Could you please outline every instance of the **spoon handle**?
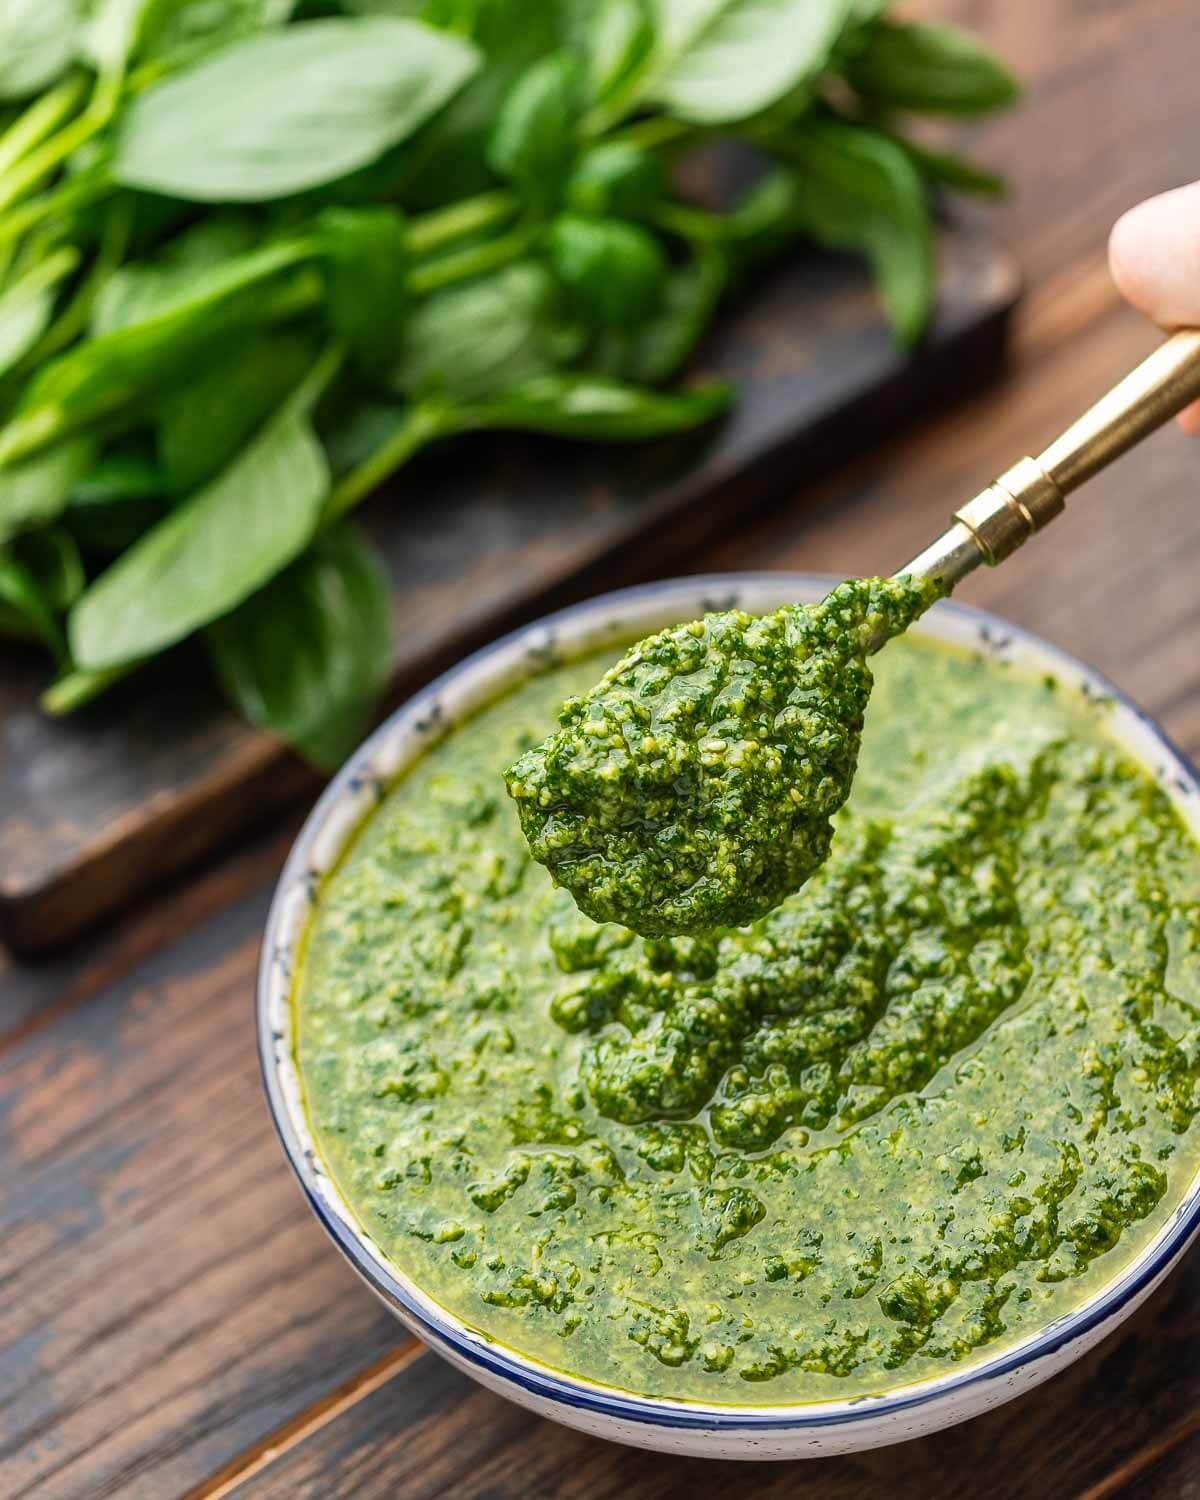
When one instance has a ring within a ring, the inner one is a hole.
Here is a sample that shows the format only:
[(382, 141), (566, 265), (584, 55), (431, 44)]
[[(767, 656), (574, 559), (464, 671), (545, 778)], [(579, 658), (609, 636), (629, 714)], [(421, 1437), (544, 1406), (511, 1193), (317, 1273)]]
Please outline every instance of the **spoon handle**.
[(903, 574), (940, 579), (949, 590), (981, 563), (998, 564), (1064, 509), (1065, 497), (1200, 397), (1200, 328), (1176, 332), (1087, 411), (1036, 458), (1024, 457), (955, 514), (952, 526), (902, 570)]

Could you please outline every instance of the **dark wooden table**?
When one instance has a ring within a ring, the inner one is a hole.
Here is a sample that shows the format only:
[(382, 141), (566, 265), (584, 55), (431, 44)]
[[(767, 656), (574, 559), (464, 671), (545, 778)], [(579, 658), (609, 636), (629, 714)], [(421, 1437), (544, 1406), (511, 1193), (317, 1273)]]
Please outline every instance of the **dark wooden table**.
[[(1200, 1252), (1194, 1254), (1136, 1317), (1063, 1376), (991, 1415), (921, 1442), (841, 1460), (758, 1466), (670, 1460), (579, 1437), (485, 1394), (416, 1345), (351, 1275), (304, 1206), (274, 1141), (261, 1099), (252, 1028), (252, 973), (269, 891), (297, 822), (295, 815), (256, 842), (171, 886), (71, 953), (36, 965), (0, 964), (0, 1495), (7, 1497), (328, 1497), (729, 1496), (1180, 1496), (1200, 1494)], [(1029, 274), (1010, 372), (1001, 387), (859, 460), (815, 496), (793, 475), (795, 505), (695, 558), (695, 569), (773, 567), (875, 572), (910, 555), (991, 474), (1036, 445), (1153, 344), (1153, 334), (1116, 299), (1103, 263), (1107, 224), (1135, 199), (1200, 174), (1200, 12), (1192, 0), (940, 0), (927, 6), (985, 30), (1031, 81), (1029, 102), (975, 144), (1012, 173), (1020, 193), (998, 213)], [(1171, 432), (1124, 461), (1078, 501), (1076, 515), (995, 573), (972, 579), (964, 594), (1087, 656), (1159, 717), (1187, 751), (1200, 750), (1200, 448)]]

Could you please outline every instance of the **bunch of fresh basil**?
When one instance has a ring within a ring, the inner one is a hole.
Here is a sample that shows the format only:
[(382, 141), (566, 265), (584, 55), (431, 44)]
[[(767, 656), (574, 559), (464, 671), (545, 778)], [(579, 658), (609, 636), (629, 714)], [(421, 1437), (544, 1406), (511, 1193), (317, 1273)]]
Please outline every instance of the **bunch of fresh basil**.
[[(343, 0), (111, 0), (0, 0), (0, 632), (43, 640), (60, 667), (44, 704), (61, 714), (185, 638), (201, 636), (221, 685), (248, 719), (274, 729), (322, 766), (335, 764), (362, 730), (389, 670), (389, 599), (383, 567), (347, 512), (419, 449), (445, 435), (498, 427), (610, 441), (685, 431), (716, 416), (728, 398), (720, 388), (655, 389), (678, 373), (741, 267), (800, 238), (867, 256), (899, 339), (919, 337), (933, 298), (929, 196), (935, 186), (994, 191), (996, 180), (967, 162), (916, 147), (902, 133), (905, 113), (976, 114), (1007, 103), (1017, 92), (1009, 73), (971, 38), (948, 27), (893, 23), (882, 0)], [(726, 213), (682, 201), (670, 187), (677, 157), (718, 134), (736, 135), (764, 156), (763, 180)]]

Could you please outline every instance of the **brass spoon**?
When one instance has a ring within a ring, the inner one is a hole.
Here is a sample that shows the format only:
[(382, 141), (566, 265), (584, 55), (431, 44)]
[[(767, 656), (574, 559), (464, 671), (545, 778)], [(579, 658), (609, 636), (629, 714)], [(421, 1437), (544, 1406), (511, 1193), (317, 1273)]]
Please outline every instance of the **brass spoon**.
[(900, 571), (911, 576), (940, 580), (948, 591), (981, 563), (997, 565), (1064, 510), (1067, 496), (1200, 397), (1200, 329), (1186, 329), (1172, 335), (1035, 458), (1024, 457), (956, 513), (951, 527)]

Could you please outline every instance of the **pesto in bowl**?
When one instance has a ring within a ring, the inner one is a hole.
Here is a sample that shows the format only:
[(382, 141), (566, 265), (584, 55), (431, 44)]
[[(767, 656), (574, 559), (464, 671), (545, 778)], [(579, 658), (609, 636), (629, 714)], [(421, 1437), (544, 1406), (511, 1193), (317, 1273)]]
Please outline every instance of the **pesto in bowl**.
[(978, 655), (913, 638), (882, 655), (856, 782), (822, 871), (758, 925), (705, 938), (647, 939), (590, 923), (529, 857), (500, 774), (535, 739), (558, 701), (596, 680), (597, 657), (553, 668), (502, 697), (433, 745), (390, 790), (319, 891), (294, 987), (295, 1052), (317, 1147), (366, 1236), (416, 1285), (468, 1326), (544, 1365), (634, 1393), (733, 1406), (839, 1400), (917, 1382), (998, 1351), (1087, 1302), (1161, 1231), (1200, 1167), (1200, 852), (1154, 779), (1107, 739), (1105, 712)]

